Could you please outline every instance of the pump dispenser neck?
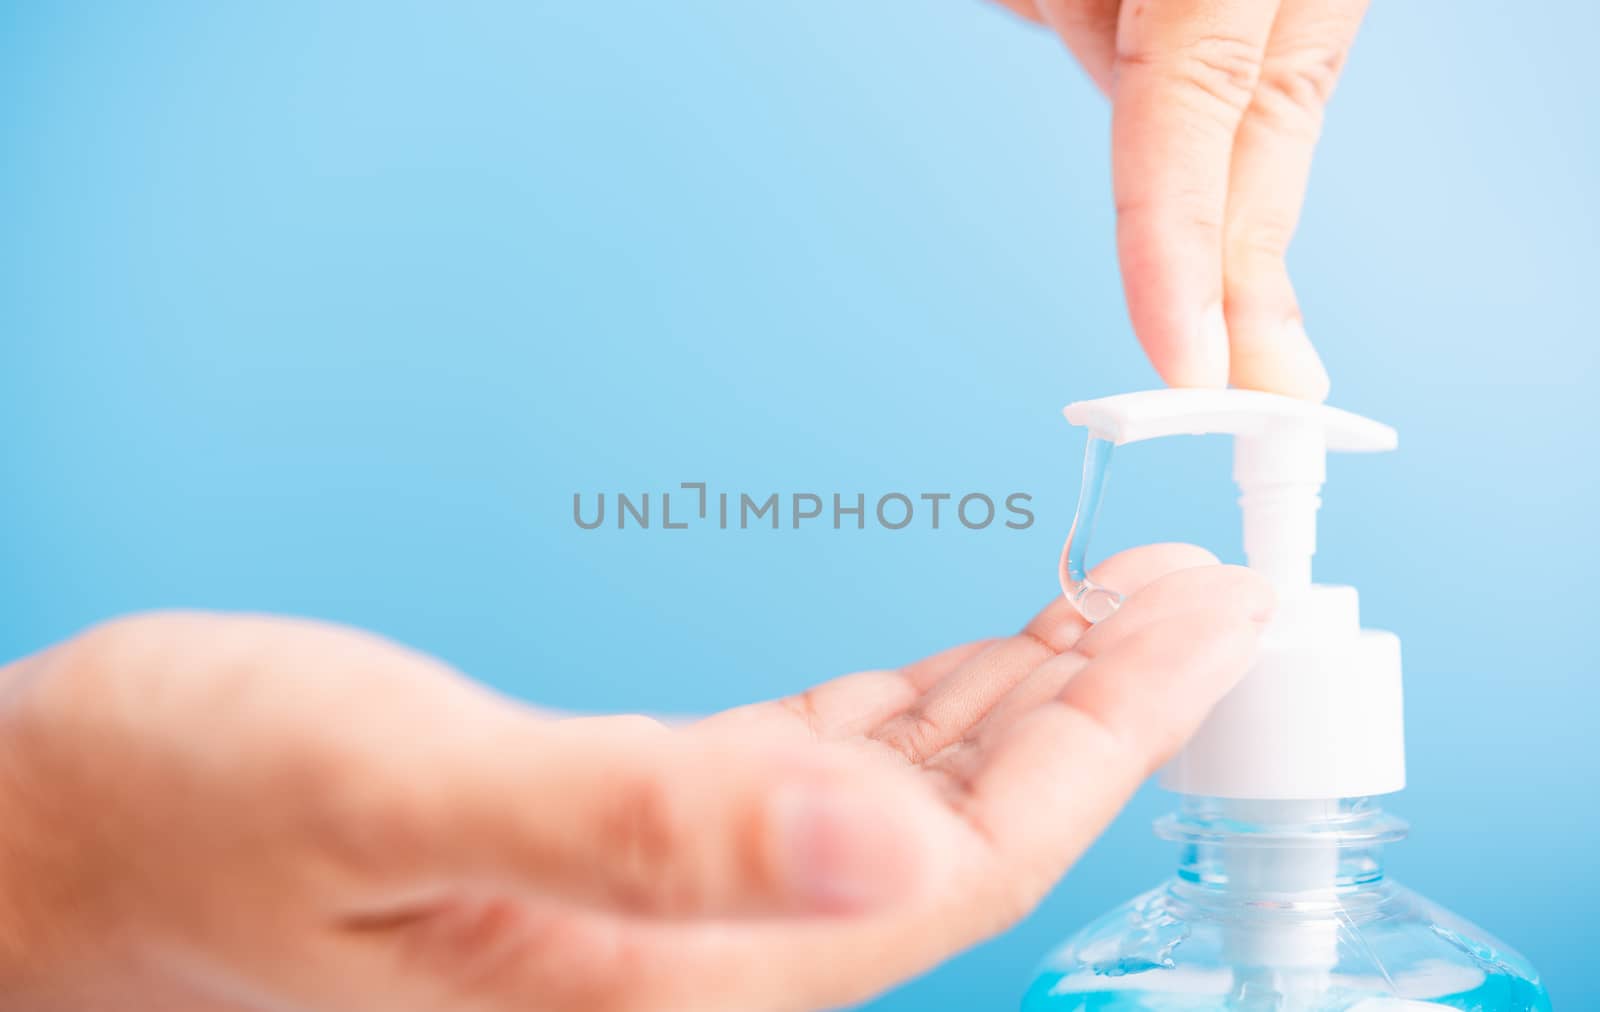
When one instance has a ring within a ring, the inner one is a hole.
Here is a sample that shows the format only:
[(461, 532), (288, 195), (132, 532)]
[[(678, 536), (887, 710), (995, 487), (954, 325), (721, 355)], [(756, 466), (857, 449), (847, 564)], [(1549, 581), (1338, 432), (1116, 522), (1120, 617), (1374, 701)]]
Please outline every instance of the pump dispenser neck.
[(1320, 492), (1325, 480), (1325, 447), (1321, 434), (1311, 425), (1285, 424), (1271, 437), (1237, 437), (1235, 444), (1234, 478), (1240, 491), (1244, 546), (1248, 565), (1266, 576), (1282, 594), (1292, 594), (1312, 585), (1312, 561), (1316, 548), (1316, 517), (1321, 505)]
[(1404, 835), (1405, 826), (1362, 799), (1315, 801), (1248, 801), (1186, 797), (1182, 811), (1157, 823), (1157, 833), (1185, 844), (1178, 874), (1169, 891), (1176, 907), (1220, 919), (1232, 926), (1225, 939), (1227, 961), (1241, 967), (1265, 967), (1284, 977), (1277, 984), (1316, 985), (1319, 976), (1337, 963), (1340, 925), (1358, 924), (1380, 912), (1391, 893), (1383, 880), (1382, 845)]
[(1157, 836), (1183, 844), (1177, 877), (1191, 896), (1226, 892), (1236, 901), (1316, 902), (1375, 885), (1383, 880), (1382, 847), (1406, 836), (1407, 823), (1383, 811), (1371, 799), (1359, 798), (1304, 802), (1243, 802), (1212, 798), (1186, 797), (1180, 810), (1156, 821)]

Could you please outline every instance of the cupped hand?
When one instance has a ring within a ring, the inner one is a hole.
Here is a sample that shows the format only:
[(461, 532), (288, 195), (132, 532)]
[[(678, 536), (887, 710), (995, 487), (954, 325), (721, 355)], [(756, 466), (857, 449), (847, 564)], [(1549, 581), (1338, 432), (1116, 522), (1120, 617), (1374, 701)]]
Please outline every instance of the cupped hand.
[(1323, 400), (1329, 379), (1305, 329), (1284, 258), (1296, 226), (1325, 109), (1366, 8), (1366, 0), (998, 0), (1018, 13), (1052, 26), (1113, 103), (1113, 175), (1124, 286), (1134, 329), (1162, 378), (1176, 386), (1239, 386)]
[(1106, 562), (1096, 579), (1133, 595), (1119, 614), (1090, 630), (1059, 600), (1015, 636), (958, 647), (902, 669), (854, 673), (785, 700), (748, 706), (679, 728), (636, 717), (555, 719), (495, 696), (431, 660), (369, 636), (309, 621), (175, 613), (119, 620), (0, 671), (0, 1006), (32, 1010), (342, 1010), (799, 1009), (833, 1005), (866, 997), (1005, 927), (1029, 910), (1247, 667), (1272, 597), (1254, 573), (1215, 565), (1198, 549), (1163, 545)]

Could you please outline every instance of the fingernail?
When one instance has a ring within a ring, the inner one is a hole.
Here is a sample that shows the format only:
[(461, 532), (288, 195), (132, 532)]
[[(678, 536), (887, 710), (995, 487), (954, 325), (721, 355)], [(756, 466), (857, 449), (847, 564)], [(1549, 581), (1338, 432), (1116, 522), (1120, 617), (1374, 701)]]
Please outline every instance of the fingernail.
[(1250, 617), (1255, 624), (1262, 626), (1269, 625), (1275, 617), (1277, 612), (1277, 605), (1276, 594), (1269, 590), (1267, 602), (1259, 603), (1251, 610)]
[(1276, 384), (1282, 393), (1320, 402), (1327, 398), (1330, 387), (1330, 378), (1300, 319), (1296, 317), (1285, 322), (1280, 339), (1279, 372)]
[(1277, 322), (1247, 325), (1236, 334), (1238, 341), (1233, 350), (1231, 381), (1237, 387), (1266, 391), (1318, 402), (1325, 400), (1329, 389), (1328, 374), (1298, 315)]
[(822, 912), (846, 912), (881, 906), (905, 893), (909, 881), (905, 834), (894, 831), (880, 805), (838, 787), (807, 786), (784, 788), (773, 799), (780, 862), (794, 896), (803, 907)]
[(1277, 614), (1279, 597), (1276, 589), (1270, 581), (1259, 572), (1244, 566), (1226, 566), (1225, 570), (1236, 575), (1232, 583), (1226, 585), (1226, 592), (1217, 594), (1217, 599), (1226, 602), (1227, 606), (1238, 610), (1234, 614), (1262, 626), (1270, 624)]
[(1251, 592), (1249, 596), (1250, 606), (1249, 616), (1252, 622), (1263, 627), (1271, 623), (1277, 615), (1279, 603), (1279, 596), (1276, 589), (1269, 580), (1252, 571), (1256, 578)]
[(1223, 308), (1220, 302), (1211, 306), (1202, 313), (1196, 326), (1188, 361), (1189, 367), (1183, 375), (1175, 378), (1174, 385), (1200, 387), (1225, 387), (1228, 381), (1229, 369), (1229, 335)]

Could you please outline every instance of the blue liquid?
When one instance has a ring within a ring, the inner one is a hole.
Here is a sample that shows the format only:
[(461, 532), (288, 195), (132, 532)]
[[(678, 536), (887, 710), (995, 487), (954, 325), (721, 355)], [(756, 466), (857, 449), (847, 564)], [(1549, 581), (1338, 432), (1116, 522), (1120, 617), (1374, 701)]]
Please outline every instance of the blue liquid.
[[(1119, 906), (1071, 935), (1047, 957), (1022, 998), (1022, 1012), (1475, 1012), (1551, 1012), (1551, 1003), (1537, 970), (1511, 948), (1456, 915), (1382, 876), (1381, 849), (1399, 833), (1401, 824), (1361, 799), (1342, 799), (1337, 815), (1300, 823), (1234, 821), (1228, 829), (1213, 814), (1220, 809), (1212, 799), (1188, 799), (1183, 812), (1160, 822), (1161, 835), (1186, 843), (1177, 876)], [(1338, 866), (1327, 880), (1338, 901), (1330, 904), (1321, 889), (1305, 897), (1259, 890), (1245, 872), (1260, 847), (1283, 846), (1312, 830), (1338, 847)]]
[(1073, 523), (1064, 546), (1060, 563), (1060, 581), (1065, 597), (1088, 622), (1095, 623), (1103, 620), (1116, 612), (1122, 603), (1123, 595), (1090, 581), (1086, 562), (1087, 551), (1103, 496), (1114, 445), (1110, 441), (1090, 436), (1086, 444), (1082, 481)]
[[(1256, 1000), (1215, 995), (1130, 990), (1050, 994), (1062, 975), (1048, 972), (1035, 979), (1023, 999), (1022, 1012), (1235, 1012), (1259, 1009), (1274, 1012), (1344, 1012), (1365, 1001), (1373, 1012), (1382, 1012), (1384, 998), (1334, 987), (1308, 1005), (1281, 1005), (1268, 995)], [(1518, 978), (1495, 975), (1473, 990), (1444, 996), (1408, 999), (1444, 1010), (1463, 1012), (1551, 1012), (1550, 1000), (1542, 985)], [(1405, 1012), (1422, 1012), (1422, 1007), (1410, 1006)], [(1135, 967), (1126, 972), (1136, 972), (1149, 967)]]

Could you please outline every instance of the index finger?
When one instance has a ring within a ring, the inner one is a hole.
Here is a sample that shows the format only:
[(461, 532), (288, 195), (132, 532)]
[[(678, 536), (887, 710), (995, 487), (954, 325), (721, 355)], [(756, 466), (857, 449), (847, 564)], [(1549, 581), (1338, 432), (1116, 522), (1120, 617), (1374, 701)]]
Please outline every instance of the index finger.
[[(871, 738), (889, 747), (914, 764), (920, 764), (966, 736), (1003, 699), (1041, 667), (1076, 645), (1088, 625), (1066, 600), (1058, 597), (1030, 622), (1020, 635), (997, 641), (952, 670), (900, 713), (872, 731)], [(1129, 550), (1095, 568), (1096, 580), (1130, 593), (1171, 572), (1215, 562), (1213, 555), (1198, 547), (1181, 544), (1161, 544)]]
[(1132, 326), (1156, 369), (1170, 386), (1226, 386), (1229, 372), (1228, 334), (1223, 305), (1223, 233), (1234, 136), (1253, 96), (1278, 5), (1277, 0), (1127, 0), (1120, 12), (1113, 75), (1113, 182), (1118, 218), (1118, 247)]

